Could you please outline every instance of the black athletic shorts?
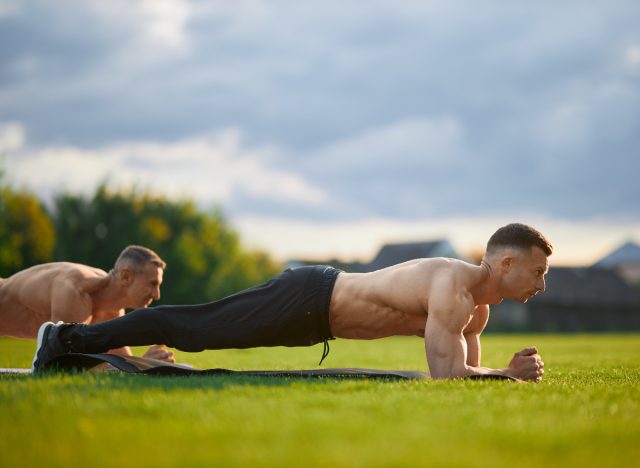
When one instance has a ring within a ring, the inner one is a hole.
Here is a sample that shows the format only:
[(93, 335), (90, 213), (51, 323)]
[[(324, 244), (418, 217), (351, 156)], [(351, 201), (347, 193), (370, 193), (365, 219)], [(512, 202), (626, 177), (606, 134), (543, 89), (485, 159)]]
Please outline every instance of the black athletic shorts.
[(333, 288), (338, 275), (341, 271), (329, 266), (306, 266), (286, 270), (266, 283), (240, 292), (209, 304), (203, 305), (203, 320), (196, 320), (193, 329), (192, 341), (207, 340), (204, 349), (247, 348), (266, 346), (310, 346), (333, 338), (329, 322), (329, 309)]

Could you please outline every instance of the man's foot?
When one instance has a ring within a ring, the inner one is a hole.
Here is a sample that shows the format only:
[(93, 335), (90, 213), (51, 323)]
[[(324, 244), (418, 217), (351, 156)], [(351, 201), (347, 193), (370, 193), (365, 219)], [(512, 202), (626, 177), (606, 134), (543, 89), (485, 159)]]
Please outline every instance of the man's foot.
[(32, 370), (36, 372), (44, 369), (45, 364), (57, 356), (66, 353), (66, 349), (60, 341), (58, 336), (60, 328), (63, 322), (59, 321), (58, 323), (46, 322), (39, 328), (37, 339), (37, 346), (32, 365)]

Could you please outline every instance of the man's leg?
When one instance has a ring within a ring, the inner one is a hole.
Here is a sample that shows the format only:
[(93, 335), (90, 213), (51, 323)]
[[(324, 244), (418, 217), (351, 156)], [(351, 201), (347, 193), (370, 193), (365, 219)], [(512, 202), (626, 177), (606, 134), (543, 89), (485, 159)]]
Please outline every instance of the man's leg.
[[(319, 267), (306, 267), (294, 270), (287, 270), (267, 283), (241, 292), (215, 302), (197, 305), (175, 306), (161, 306), (133, 311), (123, 317), (91, 325), (73, 324), (60, 325), (49, 335), (56, 351), (61, 344), (65, 352), (98, 353), (124, 346), (138, 346), (156, 344), (163, 344), (183, 351), (196, 352), (208, 349), (245, 348), (264, 346), (309, 346), (324, 340), (330, 335), (327, 316), (321, 314), (327, 311), (328, 299), (337, 273), (332, 274)], [(318, 322), (327, 321), (325, 329), (319, 331)]]

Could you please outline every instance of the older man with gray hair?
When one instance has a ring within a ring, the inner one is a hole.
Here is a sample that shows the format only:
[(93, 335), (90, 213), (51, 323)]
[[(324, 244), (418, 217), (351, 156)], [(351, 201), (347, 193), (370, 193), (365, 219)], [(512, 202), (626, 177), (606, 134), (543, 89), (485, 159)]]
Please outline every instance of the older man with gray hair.
[[(123, 316), (126, 308), (144, 308), (160, 298), (160, 289), (166, 264), (153, 250), (140, 246), (132, 245), (125, 248), (117, 259), (113, 269), (108, 273), (100, 269), (76, 263), (57, 262), (38, 265), (19, 272), (6, 279), (0, 279), (0, 336), (11, 336), (21, 338), (36, 338), (39, 327), (47, 321), (93, 324)], [(175, 362), (173, 353), (160, 344), (155, 344), (146, 351), (145, 357)], [(131, 355), (130, 347), (124, 346), (108, 351), (114, 354)]]

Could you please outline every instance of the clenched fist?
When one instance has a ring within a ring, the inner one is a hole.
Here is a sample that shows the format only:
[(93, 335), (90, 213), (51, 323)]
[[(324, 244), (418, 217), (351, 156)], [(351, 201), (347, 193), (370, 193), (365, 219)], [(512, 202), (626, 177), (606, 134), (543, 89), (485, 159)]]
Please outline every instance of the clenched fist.
[(175, 360), (173, 352), (168, 350), (164, 345), (154, 345), (149, 347), (147, 351), (144, 353), (143, 357), (166, 361), (171, 363), (175, 363)]
[(509, 364), (508, 369), (509, 375), (523, 380), (532, 381), (538, 383), (541, 381), (544, 373), (544, 364), (540, 356), (536, 347), (529, 347), (515, 353)]

